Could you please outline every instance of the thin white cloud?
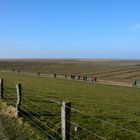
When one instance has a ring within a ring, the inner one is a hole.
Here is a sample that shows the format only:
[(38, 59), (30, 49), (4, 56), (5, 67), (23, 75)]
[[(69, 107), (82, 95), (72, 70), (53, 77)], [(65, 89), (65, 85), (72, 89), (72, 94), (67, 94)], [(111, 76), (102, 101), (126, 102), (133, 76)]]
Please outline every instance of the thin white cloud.
[(136, 24), (131, 27), (130, 26), (130, 31), (136, 31), (140, 30), (140, 23), (138, 24)]

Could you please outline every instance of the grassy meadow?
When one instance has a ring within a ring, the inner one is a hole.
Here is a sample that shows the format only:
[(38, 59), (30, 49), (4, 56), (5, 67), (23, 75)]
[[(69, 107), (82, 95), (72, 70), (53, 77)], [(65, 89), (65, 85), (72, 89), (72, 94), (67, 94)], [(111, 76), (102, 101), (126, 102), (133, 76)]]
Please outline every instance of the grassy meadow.
[[(72, 110), (71, 123), (72, 121), (71, 130), (71, 139), (73, 140), (77, 139), (82, 140), (96, 140), (100, 139), (115, 140), (139, 140), (140, 138), (140, 89), (138, 88), (127, 87), (98, 84), (99, 83), (89, 83), (80, 81), (59, 79), (55, 78), (51, 78), (13, 73), (6, 73), (0, 72), (0, 78), (4, 78), (5, 95), (6, 99), (4, 101), (15, 106), (16, 102), (16, 91), (15, 84), (22, 83), (23, 89), (23, 94), (22, 107), (24, 111), (29, 112), (25, 114), (28, 118), (23, 116), (26, 121), (32, 124), (33, 128), (35, 127), (40, 135), (42, 135), (42, 139), (45, 137), (51, 139), (49, 136), (39, 129), (27, 119), (29, 119), (36, 122), (42, 129), (47, 131), (52, 136), (57, 140), (61, 139), (60, 121), (61, 102), (64, 101), (68, 102), (68, 101), (72, 102)], [(77, 133), (75, 133), (74, 129), (75, 125), (78, 129)]]

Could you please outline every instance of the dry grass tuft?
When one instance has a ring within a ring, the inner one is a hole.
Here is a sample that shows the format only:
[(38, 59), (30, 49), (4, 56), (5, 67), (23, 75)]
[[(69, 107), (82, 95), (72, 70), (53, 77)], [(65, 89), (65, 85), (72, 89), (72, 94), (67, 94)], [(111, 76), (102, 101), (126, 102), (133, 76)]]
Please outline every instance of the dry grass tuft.
[(17, 109), (12, 106), (9, 106), (5, 112), (5, 114), (6, 116), (11, 118), (16, 117), (17, 111)]

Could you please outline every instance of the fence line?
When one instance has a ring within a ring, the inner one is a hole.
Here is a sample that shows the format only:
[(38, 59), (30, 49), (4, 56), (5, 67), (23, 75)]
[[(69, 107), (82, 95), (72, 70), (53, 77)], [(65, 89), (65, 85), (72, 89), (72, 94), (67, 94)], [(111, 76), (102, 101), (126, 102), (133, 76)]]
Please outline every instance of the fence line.
[[(77, 126), (82, 129), (91, 134), (97, 137), (98, 138), (103, 139), (101, 140), (106, 140), (106, 139), (90, 131), (76, 123), (73, 122), (66, 119), (65, 120), (67, 121), (73, 125), (73, 126)], [(52, 112), (49, 111), (49, 113), (53, 113), (55, 115), (57, 115), (60, 119), (61, 117), (60, 116)], [(44, 109), (40, 107), (38, 107), (44, 110), (45, 111), (47, 109)], [(48, 113), (48, 110), (47, 111)]]
[[(93, 135), (96, 136), (98, 138), (102, 139), (102, 140), (107, 140), (104, 138), (86, 129), (87, 129), (79, 125), (80, 125), (66, 119), (65, 120), (72, 124), (73, 126), (78, 126), (80, 128)], [(59, 118), (62, 118), (59, 115), (57, 115)], [(38, 96), (43, 98), (42, 96)], [(46, 110), (46, 109), (43, 109), (43, 110)], [(66, 106), (67, 107), (67, 106)], [(39, 108), (40, 108), (40, 107)], [(50, 112), (51, 113), (51, 112)], [(55, 114), (56, 115), (56, 114)]]
[[(57, 134), (61, 137), (61, 135), (60, 134), (56, 132), (51, 128), (47, 125), (43, 124), (40, 120), (36, 118), (30, 113), (26, 111), (21, 107), (19, 108), (21, 109), (28, 114), (34, 118), (44, 126), (48, 128), (52, 131)], [(21, 106), (23, 106), (28, 109), (27, 106), (23, 105)], [(29, 108), (29, 110), (30, 110), (30, 109)], [(20, 112), (21, 112), (21, 111), (20, 110)]]
[[(98, 138), (103, 139), (101, 140), (106, 140), (106, 139), (92, 132), (87, 130), (86, 128), (82, 127), (78, 124), (73, 122), (66, 119), (65, 120), (67, 121), (73, 125), (73, 126), (77, 126), (82, 129), (91, 134), (97, 137)], [(53, 114), (59, 117), (60, 119), (61, 117), (53, 112), (51, 112), (43, 108), (39, 107), (39, 108), (43, 109), (43, 110)], [(66, 133), (69, 133), (70, 135), (70, 133), (66, 131)], [(35, 104), (34, 104), (34, 105), (38, 106)], [(32, 104), (33, 104), (33, 103), (32, 102)], [(71, 135), (72, 135), (72, 134), (71, 133)], [(73, 135), (73, 137), (74, 137), (74, 136)]]
[(21, 111), (19, 112), (25, 117), (32, 123), (36, 125), (41, 131), (45, 131), (43, 132), (45, 133), (54, 140), (57, 140), (55, 138), (46, 131), (44, 130), (38, 125), (34, 122)]
[[(138, 133), (132, 130), (130, 130), (126, 128), (124, 128), (120, 126), (118, 126), (110, 122), (104, 120), (100, 118), (95, 117), (82, 112), (74, 108), (71, 108), (71, 110), (75, 111), (82, 115), (88, 116), (95, 120), (98, 120), (104, 123), (108, 124), (112, 126), (120, 129), (121, 130), (122, 130), (135, 134), (140, 136), (140, 133)], [(51, 99), (50, 100), (47, 98), (44, 98), (47, 99), (46, 101), (51, 101), (52, 102), (60, 105), (61, 103)], [(44, 99), (42, 96), (37, 96), (35, 97), (40, 97)]]
[(92, 132), (93, 131), (90, 131), (76, 123), (70, 122), (72, 124), (79, 128), (80, 128), (86, 132), (87, 132), (98, 138), (102, 140), (107, 140), (107, 139), (97, 134)]
[[(25, 112), (30, 115), (32, 115), (26, 111), (22, 108), (20, 109), (24, 110), (24, 112)], [(14, 104), (14, 100), (10, 98), (10, 96), (7, 95), (8, 97), (9, 98), (13, 101)], [(25, 108), (27, 108), (28, 110), (32, 111), (28, 108), (27, 107), (28, 106), (22, 105), (26, 107)], [(34, 117), (33, 114), (32, 116)], [(40, 120), (39, 119), (39, 121), (40, 121)], [(42, 123), (42, 122), (41, 121), (41, 123)], [(44, 124), (43, 123), (43, 125), (44, 125)]]
[[(118, 107), (119, 106), (125, 109), (134, 110), (135, 109), (136, 110), (140, 107), (134, 107), (130, 106), (126, 105), (128, 106), (125, 105), (125, 106), (118, 104), (116, 104), (112, 103), (112, 104), (100, 102), (96, 100), (92, 99), (94, 100), (91, 99), (86, 101), (88, 102), (86, 105), (91, 105), (93, 106), (94, 105), (93, 102), (91, 103), (93, 104), (90, 104), (89, 101), (93, 101), (96, 102), (94, 103), (99, 103), (100, 105), (107, 106), (114, 106)], [(45, 98), (47, 101), (52, 101), (54, 103), (60, 104), (61, 106), (61, 102), (59, 102), (47, 97), (39, 96), (38, 95), (35, 97), (40, 97), (44, 100)], [(69, 99), (73, 99), (71, 101), (74, 99), (74, 100), (78, 100), (76, 99), (81, 100), (80, 98), (71, 98)], [(91, 108), (83, 108), (86, 109), (93, 109)], [(75, 106), (77, 105), (75, 104), (74, 104)], [(24, 93), (26, 93), (25, 91)], [(78, 105), (80, 105), (79, 103)], [(49, 100), (49, 99), (50, 99), (51, 100)], [(79, 108), (78, 107), (78, 109), (79, 109)]]
[[(137, 135), (140, 135), (140, 133), (134, 132), (136, 131), (131, 130), (118, 126), (116, 126), (116, 125), (112, 123), (99, 118), (95, 117), (92, 116), (82, 112), (74, 108), (71, 108), (72, 110), (77, 112), (81, 114), (82, 115), (88, 116), (96, 120), (98, 120), (105, 123), (109, 124), (114, 127), (118, 128), (122, 130), (124, 130)], [(58, 102), (57, 102), (53, 100), (49, 100), (52, 101), (55, 103), (60, 104), (62, 103)], [(38, 96), (42, 98), (44, 97), (40, 96)], [(47, 101), (49, 101), (48, 98)]]
[[(135, 109), (135, 110), (139, 108), (140, 107), (134, 107), (130, 106), (126, 105), (128, 106), (124, 105), (124, 106), (120, 104), (112, 103), (112, 104), (100, 102), (94, 99), (88, 98), (88, 100), (86, 100), (87, 102), (92, 101), (93, 104), (93, 101), (100, 104), (107, 106), (116, 106), (117, 107), (118, 106), (129, 109), (129, 110), (134, 109)], [(61, 105), (61, 102), (59, 102), (47, 97), (43, 97), (38, 95), (38, 96), (35, 97), (41, 97), (43, 99), (47, 99), (45, 100), (51, 99), (49, 100), (53, 102)], [(77, 100), (83, 100), (79, 98), (73, 98), (69, 97), (69, 99), (73, 99), (70, 101), (75, 100), (79, 99)], [(32, 89), (30, 90), (36, 91), (33, 93), (37, 93), (37, 90)], [(25, 90), (23, 92), (27, 93), (25, 91)], [(88, 104), (90, 105), (89, 102)], [(82, 97), (81, 95), (80, 97)], [(120, 99), (119, 97), (118, 99)], [(93, 105), (92, 103), (91, 105)], [(86, 99), (87, 99), (87, 98), (86, 97)]]
[[(98, 138), (100, 138), (102, 140), (106, 140), (106, 139), (92, 132), (87, 130), (86, 128), (82, 127), (78, 124), (73, 122), (66, 119), (65, 120), (67, 121), (73, 125), (73, 126), (77, 126), (87, 132), (97, 137)], [(70, 134), (71, 136), (76, 137), (70, 133), (66, 131), (66, 133)], [(59, 116), (57, 117), (62, 118), (60, 116), (54, 113), (52, 114)], [(44, 110), (47, 110), (45, 109), (41, 108)], [(51, 112), (49, 112), (49, 113), (53, 113)], [(48, 113), (48, 109), (47, 111)], [(24, 106), (25, 106), (25, 105), (24, 104)], [(40, 108), (40, 107), (39, 106), (39, 108)]]
[[(124, 128), (120, 126), (118, 126), (112, 123), (99, 118), (95, 117), (92, 116), (82, 112), (74, 108), (71, 108), (72, 110), (77, 112), (83, 115), (84, 115), (88, 116), (92, 118), (100, 121), (108, 124), (114, 127), (118, 128), (122, 130), (125, 130), (126, 131), (140, 136), (140, 133), (138, 133), (132, 130), (130, 130), (126, 128)], [(84, 129), (85, 131), (86, 129), (77, 124), (74, 124), (75, 125), (79, 126), (79, 127)], [(57, 102), (53, 100), (53, 102), (60, 104), (60, 103)], [(93, 134), (94, 134), (96, 133), (92, 133), (92, 132), (87, 130), (87, 131)], [(42, 98), (44, 97), (40, 96), (38, 96)], [(69, 123), (73, 124), (72, 122)], [(68, 121), (67, 119), (66, 121)]]
[[(132, 109), (138, 109), (137, 107), (132, 107), (132, 106), (124, 106), (119, 104), (108, 104), (108, 103), (103, 103), (103, 102), (96, 101), (93, 99), (94, 102), (100, 103), (101, 105), (104, 105), (104, 106), (120, 106), (123, 107), (124, 109), (129, 109), (129, 110), (132, 110)], [(119, 117), (120, 118), (120, 117), (124, 119), (129, 119), (129, 118), (132, 119), (132, 118), (138, 118), (138, 117), (126, 117), (126, 116), (121, 116)], [(54, 103), (62, 104), (60, 102), (57, 102), (57, 101), (53, 100)], [(83, 108), (83, 109), (89, 109), (89, 110), (93, 108)], [(38, 96), (38, 97), (41, 97), (43, 99), (45, 98), (41, 96)], [(50, 98), (47, 99), (48, 102)], [(79, 108), (77, 109), (75, 108), (77, 111)], [(94, 105), (94, 104), (91, 104), (91, 105)], [(52, 99), (51, 99), (52, 102)], [(76, 105), (73, 105), (76, 106)], [(80, 99), (78, 98), (78, 99)], [(37, 96), (36, 96), (37, 97)], [(45, 99), (46, 99), (46, 98)], [(77, 98), (76, 98), (77, 99)], [(79, 105), (79, 104), (78, 104)], [(130, 107), (130, 108), (129, 108)], [(80, 110), (79, 110), (80, 111)], [(117, 118), (118, 118), (118, 117)]]
[(90, 131), (78, 125), (78, 127), (91, 134), (102, 140), (107, 140), (107, 139), (98, 135), (97, 134)]
[[(53, 139), (56, 140), (53, 136), (48, 133), (37, 124), (28, 117), (21, 111), (19, 112), (26, 117), (29, 121), (36, 125), (39, 129), (45, 133)], [(11, 100), (13, 103), (15, 102), (11, 99)], [(29, 113), (25, 111), (25, 110), (23, 111), (27, 113)]]
[(130, 130), (126, 128), (124, 128), (120, 126), (118, 126), (110, 122), (104, 120), (100, 118), (89, 115), (80, 111), (73, 108), (70, 109), (74, 111), (75, 111), (82, 115), (88, 116), (94, 119), (94, 120), (98, 120), (102, 122), (110, 125), (114, 127), (118, 128), (122, 130), (125, 130), (126, 131), (140, 136), (140, 133), (138, 133), (132, 130)]
[[(22, 110), (31, 116), (32, 116), (32, 118), (36, 119), (36, 120), (42, 124), (44, 126), (45, 126), (55, 133), (61, 137), (63, 137), (58, 133), (56, 132), (51, 128), (44, 124), (38, 119), (34, 117), (33, 115), (26, 111), (22, 108), (21, 107)], [(75, 136), (73, 135), (67, 131), (64, 131), (69, 134), (73, 137), (75, 138)], [(21, 106), (23, 106), (29, 110), (30, 110), (27, 106), (23, 105)], [(9, 97), (11, 96), (6, 95), (7, 97), (11, 99), (12, 100), (14, 100)], [(60, 115), (59, 117), (61, 118)], [(20, 110), (20, 112), (21, 112), (21, 111)], [(23, 115), (23, 112), (22, 113)], [(51, 112), (50, 111), (50, 113), (51, 113)], [(25, 114), (24, 115), (25, 117)], [(57, 116), (58, 116), (58, 115), (57, 114)], [(76, 138), (76, 139), (77, 139), (78, 138)]]
[[(24, 110), (24, 113), (25, 112), (40, 122), (45, 126), (47, 127), (52, 131), (54, 129), (52, 129), (46, 125), (45, 125), (38, 119), (37, 119), (32, 115), (26, 111), (22, 108), (20, 109)], [(66, 131), (66, 133), (70, 134), (72, 137), (76, 137), (70, 133)], [(62, 137), (60, 134), (54, 131), (53, 132), (57, 134), (61, 137)], [(29, 110), (30, 110), (27, 106), (23, 105), (24, 106)], [(61, 118), (60, 115), (59, 117)], [(23, 114), (23, 112), (21, 113)], [(20, 110), (20, 112), (21, 112), (21, 111)], [(50, 113), (51, 113), (51, 112), (50, 111)], [(25, 117), (25, 114), (24, 115)], [(41, 116), (41, 115), (40, 114), (40, 116)], [(58, 116), (58, 115), (57, 114), (57, 116)]]
[[(97, 137), (98, 138), (100, 138), (102, 140), (106, 140), (106, 139), (92, 132), (87, 130), (87, 129), (83, 127), (78, 124), (72, 122), (66, 119), (65, 120), (69, 122), (74, 126), (77, 126), (87, 132)], [(47, 99), (47, 101), (52, 101), (52, 102), (57, 104), (60, 105), (61, 103), (51, 99), (52, 100)], [(60, 119), (61, 117), (53, 112), (50, 112), (49, 110), (49, 113), (53, 114), (59, 117)], [(75, 136), (70, 133), (66, 131), (66, 133), (70, 134), (71, 136), (75, 138)], [(23, 105), (24, 106), (27, 108), (29, 109), (27, 110), (30, 110), (27, 106)], [(27, 115), (28, 113), (31, 117), (31, 114), (27, 112)], [(37, 96), (43, 98), (44, 99), (42, 96)], [(41, 109), (45, 110), (47, 109), (43, 109), (43, 108)], [(10, 99), (10, 96), (6, 96), (9, 97)], [(34, 104), (34, 105), (38, 106), (35, 104)], [(24, 110), (23, 107), (22, 110)], [(33, 114), (32, 117), (34, 117)], [(38, 121), (40, 121), (42, 123), (39, 119)], [(42, 107), (38, 107), (40, 108)], [(48, 110), (46, 111), (48, 112)], [(76, 139), (78, 139), (77, 137)], [(25, 98), (24, 97), (24, 99), (25, 99)], [(43, 125), (44, 125), (44, 124), (43, 123)]]
[[(140, 133), (134, 131), (126, 128), (124, 128), (120, 126), (114, 124), (110, 122), (94, 116), (92, 116), (86, 113), (82, 112), (77, 109), (68, 107), (68, 106), (65, 107), (71, 109), (71, 110), (76, 112), (82, 115), (90, 117), (95, 120), (101, 121), (102, 122), (106, 124), (108, 124), (116, 128), (120, 128), (118, 129), (123, 130), (139, 136), (140, 136)], [(79, 124), (73, 123), (74, 122), (68, 120), (64, 118), (65, 120), (70, 122), (73, 126), (77, 126), (82, 129), (86, 132), (87, 132), (97, 137), (98, 138), (103, 139), (101, 140), (106, 140), (106, 138), (100, 136), (95, 133), (92, 132), (83, 127), (82, 128)], [(62, 136), (50, 127), (49, 126), (42, 123), (41, 120), (40, 120), (35, 117), (30, 113), (26, 111), (21, 107), (18, 107), (21, 109), (26, 113), (39, 122), (44, 126), (46, 127), (53, 132), (59, 136), (62, 137)], [(53, 99), (41, 96), (37, 95), (39, 96), (35, 96), (38, 97), (44, 100), (44, 98), (46, 102), (47, 101), (54, 103), (58, 105), (62, 105), (62, 103)], [(70, 133), (66, 131), (65, 132), (69, 134), (71, 134), (69, 135), (75, 138), (75, 136)], [(24, 116), (25, 116), (32, 121), (29, 117), (25, 115), (22, 111), (21, 110), (20, 113), (22, 112), (22, 114), (24, 114)], [(13, 100), (10, 96), (6, 94), (6, 98), (7, 97), (12, 100)], [(60, 117), (61, 118), (60, 116), (53, 112), (48, 111), (51, 113), (55, 114), (55, 115)], [(31, 110), (25, 105), (23, 105), (26, 109)], [(39, 125), (34, 122), (32, 123), (34, 123), (40, 127)], [(26, 100), (25, 97), (24, 99)], [(107, 104), (110, 105), (112, 104)], [(47, 111), (46, 108), (45, 110)], [(40, 106), (39, 108), (41, 108)]]
[[(42, 123), (42, 122), (31, 114), (32, 113), (26, 112), (22, 107), (21, 109), (31, 116), (33, 118), (39, 122), (44, 126), (51, 130), (51, 131), (55, 133), (59, 136), (62, 137), (59, 133), (56, 132), (51, 128), (47, 125)], [(25, 106), (25, 105), (24, 104), (24, 106)], [(27, 108), (27, 107), (26, 106), (26, 108)]]

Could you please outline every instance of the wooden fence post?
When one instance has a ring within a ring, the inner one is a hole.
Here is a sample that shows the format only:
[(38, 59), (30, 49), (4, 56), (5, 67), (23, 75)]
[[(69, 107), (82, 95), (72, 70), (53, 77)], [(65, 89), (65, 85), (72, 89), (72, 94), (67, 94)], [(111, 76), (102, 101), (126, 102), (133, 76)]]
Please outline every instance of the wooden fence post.
[(0, 79), (0, 98), (2, 99), (4, 96), (4, 84), (3, 83), (4, 79)]
[(22, 94), (22, 85), (21, 84), (17, 84), (16, 86), (17, 92), (17, 104), (16, 109), (17, 107), (17, 112), (16, 116), (20, 116), (21, 115), (20, 111), (21, 113), (21, 108)]
[(61, 113), (61, 128), (62, 136), (62, 140), (70, 140), (70, 124), (71, 110), (71, 102), (65, 103), (63, 100), (62, 104)]

